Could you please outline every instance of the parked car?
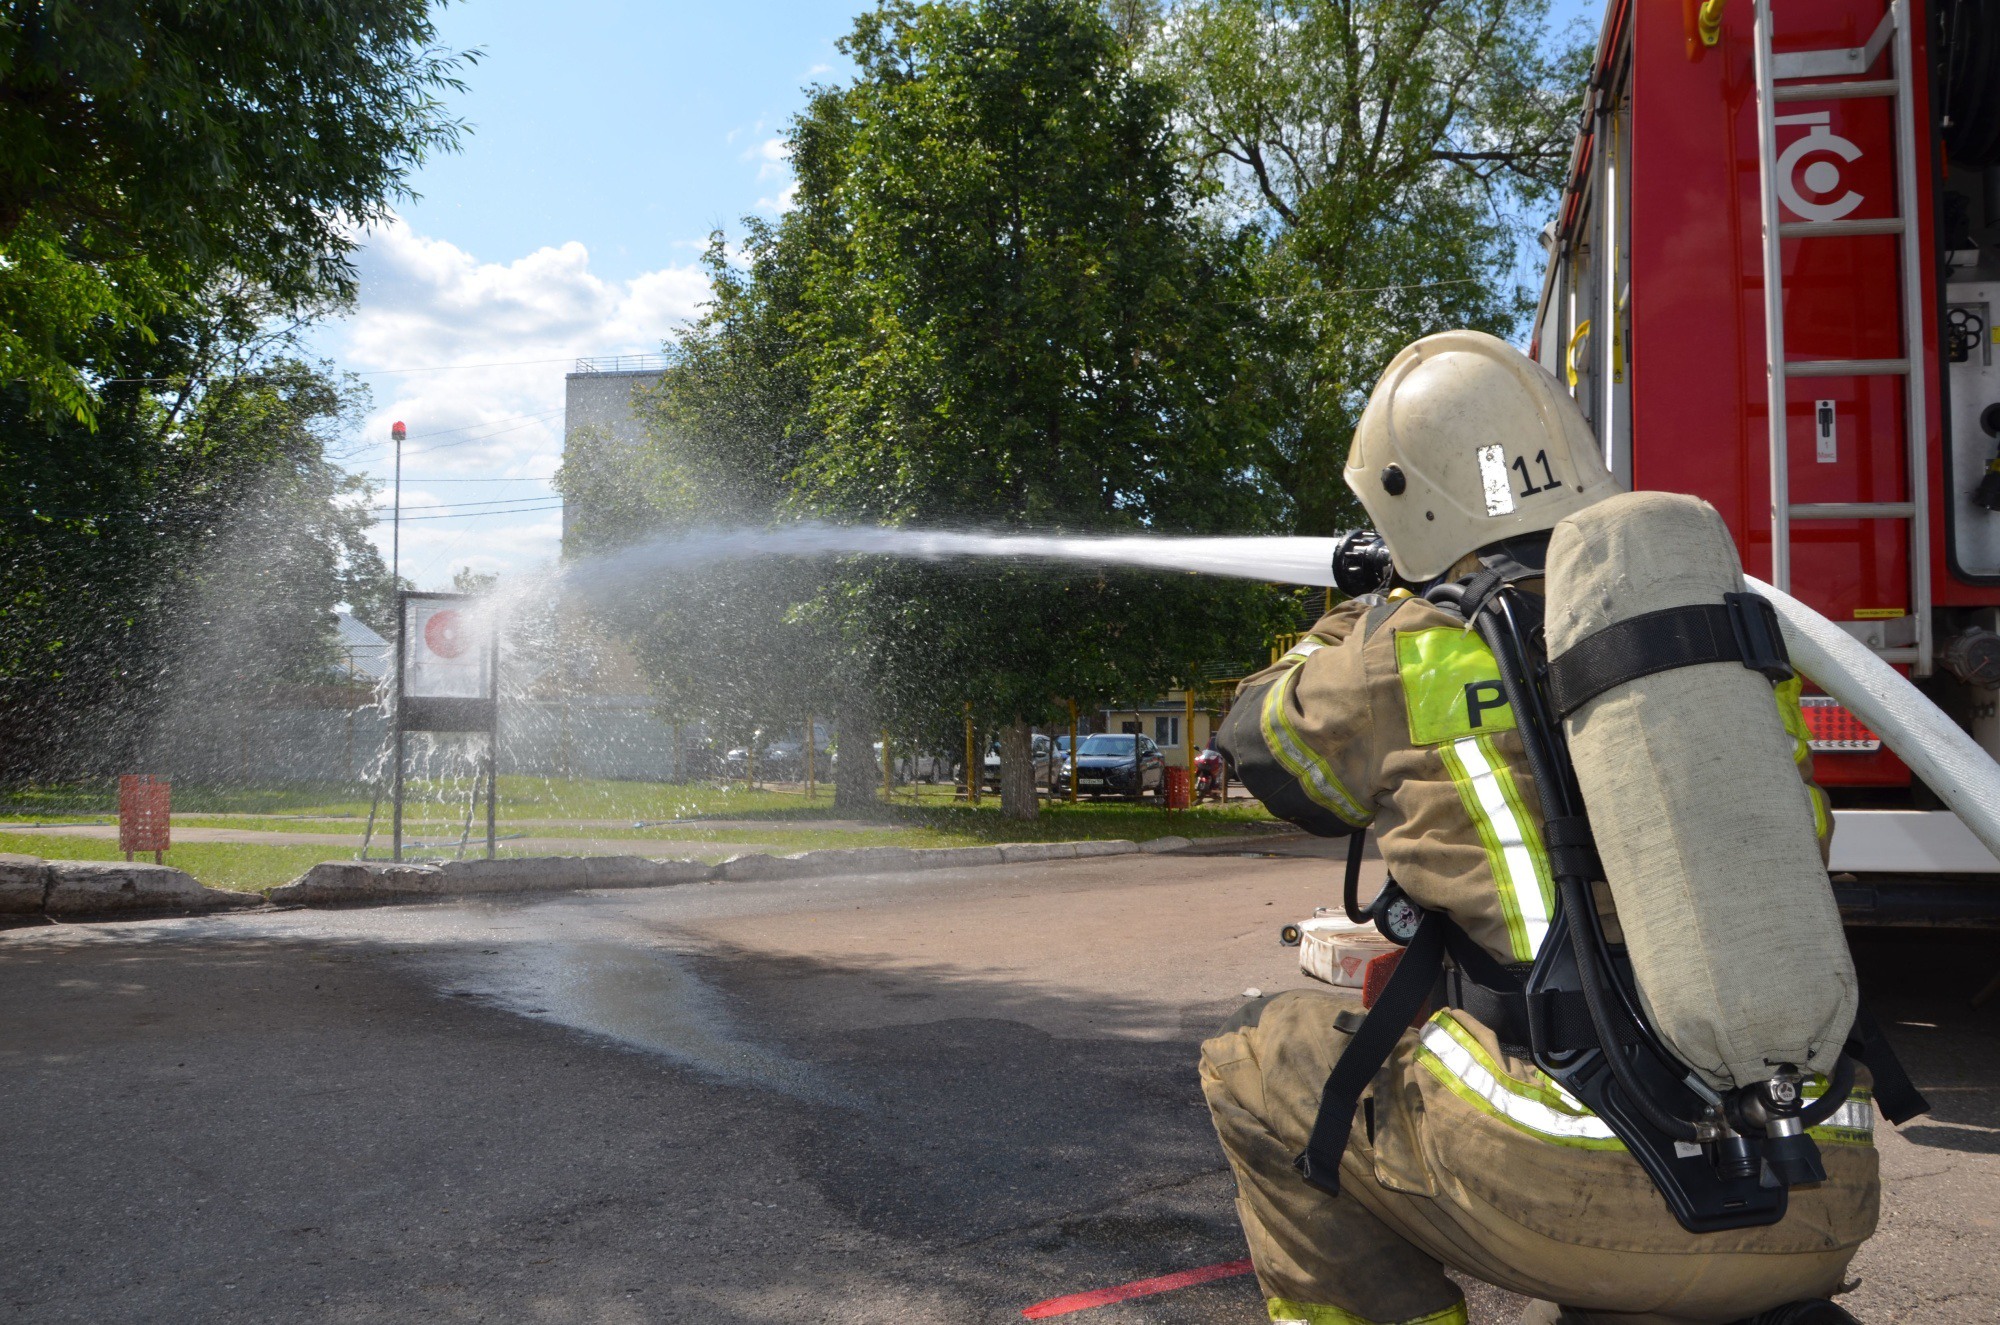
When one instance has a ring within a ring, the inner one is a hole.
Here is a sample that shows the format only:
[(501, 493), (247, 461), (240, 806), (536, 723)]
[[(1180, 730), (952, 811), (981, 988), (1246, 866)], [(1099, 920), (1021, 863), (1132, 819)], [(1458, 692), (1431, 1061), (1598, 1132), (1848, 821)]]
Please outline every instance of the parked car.
[[(914, 753), (906, 749), (898, 748), (894, 751), (892, 774), (894, 781), (899, 784), (920, 783), (931, 784), (956, 781), (957, 766), (946, 757), (933, 754)], [(882, 746), (878, 741), (873, 747), (878, 769), (880, 765)]]
[[(777, 781), (803, 781), (806, 773), (806, 751), (804, 741), (796, 739), (783, 739), (773, 742), (758, 755), (758, 776)], [(815, 753), (815, 774), (823, 778), (830, 769), (826, 759), (826, 752), (822, 750)]]
[[(1079, 742), (1075, 773), (1079, 794), (1099, 798), (1107, 794), (1138, 798), (1150, 792), (1163, 794), (1165, 757), (1151, 738), (1133, 733), (1099, 733), (1084, 738)], [(1057, 770), (1058, 783), (1066, 783), (1071, 773), (1066, 760)]]
[[(1054, 743), (1048, 735), (1036, 733), (1031, 736), (1031, 755), (1034, 783), (1038, 786), (1052, 785), (1058, 762), (1054, 754)], [(999, 785), (1001, 760), (997, 738), (989, 746), (982, 763), (982, 784), (996, 789)]]

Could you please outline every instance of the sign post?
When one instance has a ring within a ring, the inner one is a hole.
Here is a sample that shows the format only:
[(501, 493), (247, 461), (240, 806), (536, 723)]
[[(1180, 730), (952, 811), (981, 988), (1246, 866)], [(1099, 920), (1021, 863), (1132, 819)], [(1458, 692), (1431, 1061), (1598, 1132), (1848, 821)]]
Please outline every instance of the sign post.
[(484, 733), (487, 737), (485, 757), (487, 858), (494, 858), (496, 845), (498, 636), (489, 614), (474, 610), (472, 595), (398, 590), (392, 815), (392, 859), (402, 860), (406, 735), (413, 731)]

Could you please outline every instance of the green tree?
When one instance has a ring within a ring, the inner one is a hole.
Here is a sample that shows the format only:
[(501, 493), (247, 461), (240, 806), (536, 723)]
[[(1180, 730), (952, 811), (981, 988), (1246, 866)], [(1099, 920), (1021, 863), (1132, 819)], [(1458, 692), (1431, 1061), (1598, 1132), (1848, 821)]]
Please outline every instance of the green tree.
[(497, 573), (478, 571), (468, 565), (455, 568), (452, 577), (453, 591), (475, 596), (490, 594), (497, 588), (500, 578)]
[[(179, 630), (225, 600), (244, 606), (245, 668), (268, 679), (303, 679), (322, 663), (333, 604), (344, 598), (377, 627), (387, 624), (393, 589), (365, 538), (367, 489), (333, 465), (328, 448), (351, 406), (351, 390), (294, 360), (298, 325), (351, 297), (357, 228), (384, 216), (425, 154), (452, 146), (460, 130), (441, 105), (467, 58), (435, 49), (429, 0), (281, 0), (256, 6), (192, 0), (0, 0), (0, 777), (100, 767), (119, 757), (158, 700)], [(233, 544), (264, 547), (269, 563), (235, 594), (216, 583)]]
[(254, 5), (211, 0), (0, 0), (0, 379), (27, 386), (31, 402), (89, 422), (97, 413), (103, 359), (133, 339), (151, 340), (173, 314), (186, 314), (219, 271), (247, 277), (292, 309), (352, 295), (355, 228), (381, 218), (425, 154), (452, 146), (460, 129), (440, 104), (467, 58), (435, 49), (430, 0), (269, 0)]
[(1171, 73), (1182, 93), (1180, 120), (1189, 155), (1232, 210), (1266, 238), (1255, 297), (1265, 319), (1267, 374), (1283, 424), (1263, 432), (1251, 454), (1289, 498), (1289, 523), (1299, 533), (1324, 534), (1354, 523), (1358, 511), (1339, 476), (1348, 439), (1380, 368), (1403, 343), (1437, 330), (1467, 326), (1507, 336), (1516, 330), (1533, 297), (1512, 279), (1529, 216), (1538, 224), (1567, 160), (1587, 70), (1588, 49), (1577, 41), (1551, 56), (1546, 0), (1183, 0), (1155, 31), (1147, 62)]
[(275, 357), (253, 370), (209, 383), (168, 431), (171, 449), (201, 459), (174, 478), (168, 504), (186, 514), (202, 509), (205, 517), (180, 540), (170, 572), (166, 633), (173, 643), (162, 662), (161, 684), (177, 694), (200, 692), (212, 700), (241, 701), (282, 685), (315, 685), (336, 677), (335, 608), (345, 602), (368, 624), (384, 631), (393, 626), (393, 586), (382, 558), (367, 534), (376, 521), (373, 483), (334, 464), (345, 435), (357, 429), (369, 401), (366, 390), (296, 358)]
[[(570, 512), (566, 556), (608, 553), (717, 526), (765, 524), (785, 499), (791, 474), (815, 435), (795, 331), (798, 260), (806, 248), (796, 225), (783, 230), (752, 220), (746, 238), (747, 268), (733, 266), (720, 233), (705, 254), (712, 296), (698, 319), (671, 342), (661, 383), (636, 403), (649, 432), (637, 449), (599, 437), (572, 438), (557, 480)], [(675, 567), (655, 573), (649, 568), (626, 575), (578, 569), (570, 594), (606, 629), (633, 642), (664, 716), (675, 722), (701, 722), (714, 738), (734, 743), (758, 729), (773, 733), (802, 727), (809, 714), (834, 721), (843, 752), (835, 779), (837, 804), (855, 811), (873, 802), (879, 770), (869, 753), (876, 728), (868, 668), (825, 613), (811, 610), (832, 581), (827, 567), (815, 563), (743, 561)]]
[[(799, 205), (779, 229), (778, 248), (799, 237), (794, 353), (806, 372), (812, 440), (790, 467), (788, 508), (795, 513), (899, 524), (943, 522), (1085, 531), (1238, 532), (1267, 527), (1278, 502), (1242, 459), (1268, 424), (1247, 327), (1246, 245), (1197, 220), (1197, 198), (1174, 152), (1172, 85), (1132, 68), (1127, 45), (1096, 8), (1077, 0), (983, 0), (970, 4), (892, 4), (862, 17), (844, 47), (860, 71), (849, 87), (819, 90), (791, 133)], [(1031, 723), (1050, 720), (1066, 697), (1085, 704), (1156, 691), (1261, 634), (1270, 599), (1258, 589), (1180, 577), (943, 570), (904, 564), (859, 570), (817, 607), (851, 641), (865, 640), (881, 703), (935, 714), (969, 700), (984, 723), (1002, 731), (1004, 809), (1023, 818), (1036, 810), (1024, 771)]]
[[(218, 703), (329, 677), (334, 607), (346, 601), (374, 625), (387, 625), (388, 574), (368, 537), (373, 490), (330, 458), (366, 403), (364, 392), (290, 356), (288, 341), (248, 336), (223, 355), (212, 342), (218, 327), (166, 324), (153, 344), (133, 343), (131, 381), (109, 384), (94, 433), (77, 421), (39, 417), (23, 390), (0, 392), (0, 436), (39, 439), (44, 445), (0, 448), (0, 781), (106, 772), (136, 750), (161, 706), (176, 700)], [(206, 356), (198, 376), (183, 375)]]

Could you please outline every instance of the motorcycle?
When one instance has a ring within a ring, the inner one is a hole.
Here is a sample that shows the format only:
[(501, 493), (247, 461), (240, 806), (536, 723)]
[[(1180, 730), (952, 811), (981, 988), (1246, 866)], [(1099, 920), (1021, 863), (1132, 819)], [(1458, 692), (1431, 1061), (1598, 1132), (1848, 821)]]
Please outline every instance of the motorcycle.
[(1220, 796), (1223, 774), (1223, 760), (1220, 751), (1211, 745), (1198, 752), (1196, 759), (1196, 776), (1195, 795), (1197, 800), (1205, 799), (1212, 795)]

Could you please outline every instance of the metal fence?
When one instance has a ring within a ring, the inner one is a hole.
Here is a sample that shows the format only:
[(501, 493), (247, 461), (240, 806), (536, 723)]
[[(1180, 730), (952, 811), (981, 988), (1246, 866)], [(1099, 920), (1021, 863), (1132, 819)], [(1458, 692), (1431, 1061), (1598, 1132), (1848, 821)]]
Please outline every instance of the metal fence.
[(663, 371), (668, 364), (664, 355), (653, 353), (580, 358), (575, 361), (573, 373), (581, 375), (624, 373), (655, 373)]
[[(212, 705), (183, 707), (169, 714), (153, 730), (147, 768), (185, 781), (250, 785), (367, 781), (381, 769), (391, 729), (384, 711), (372, 705), (344, 708)], [(503, 700), (499, 712), (499, 772), (507, 774), (677, 782), (703, 732), (696, 725), (679, 728), (660, 719), (641, 696), (559, 700)]]

